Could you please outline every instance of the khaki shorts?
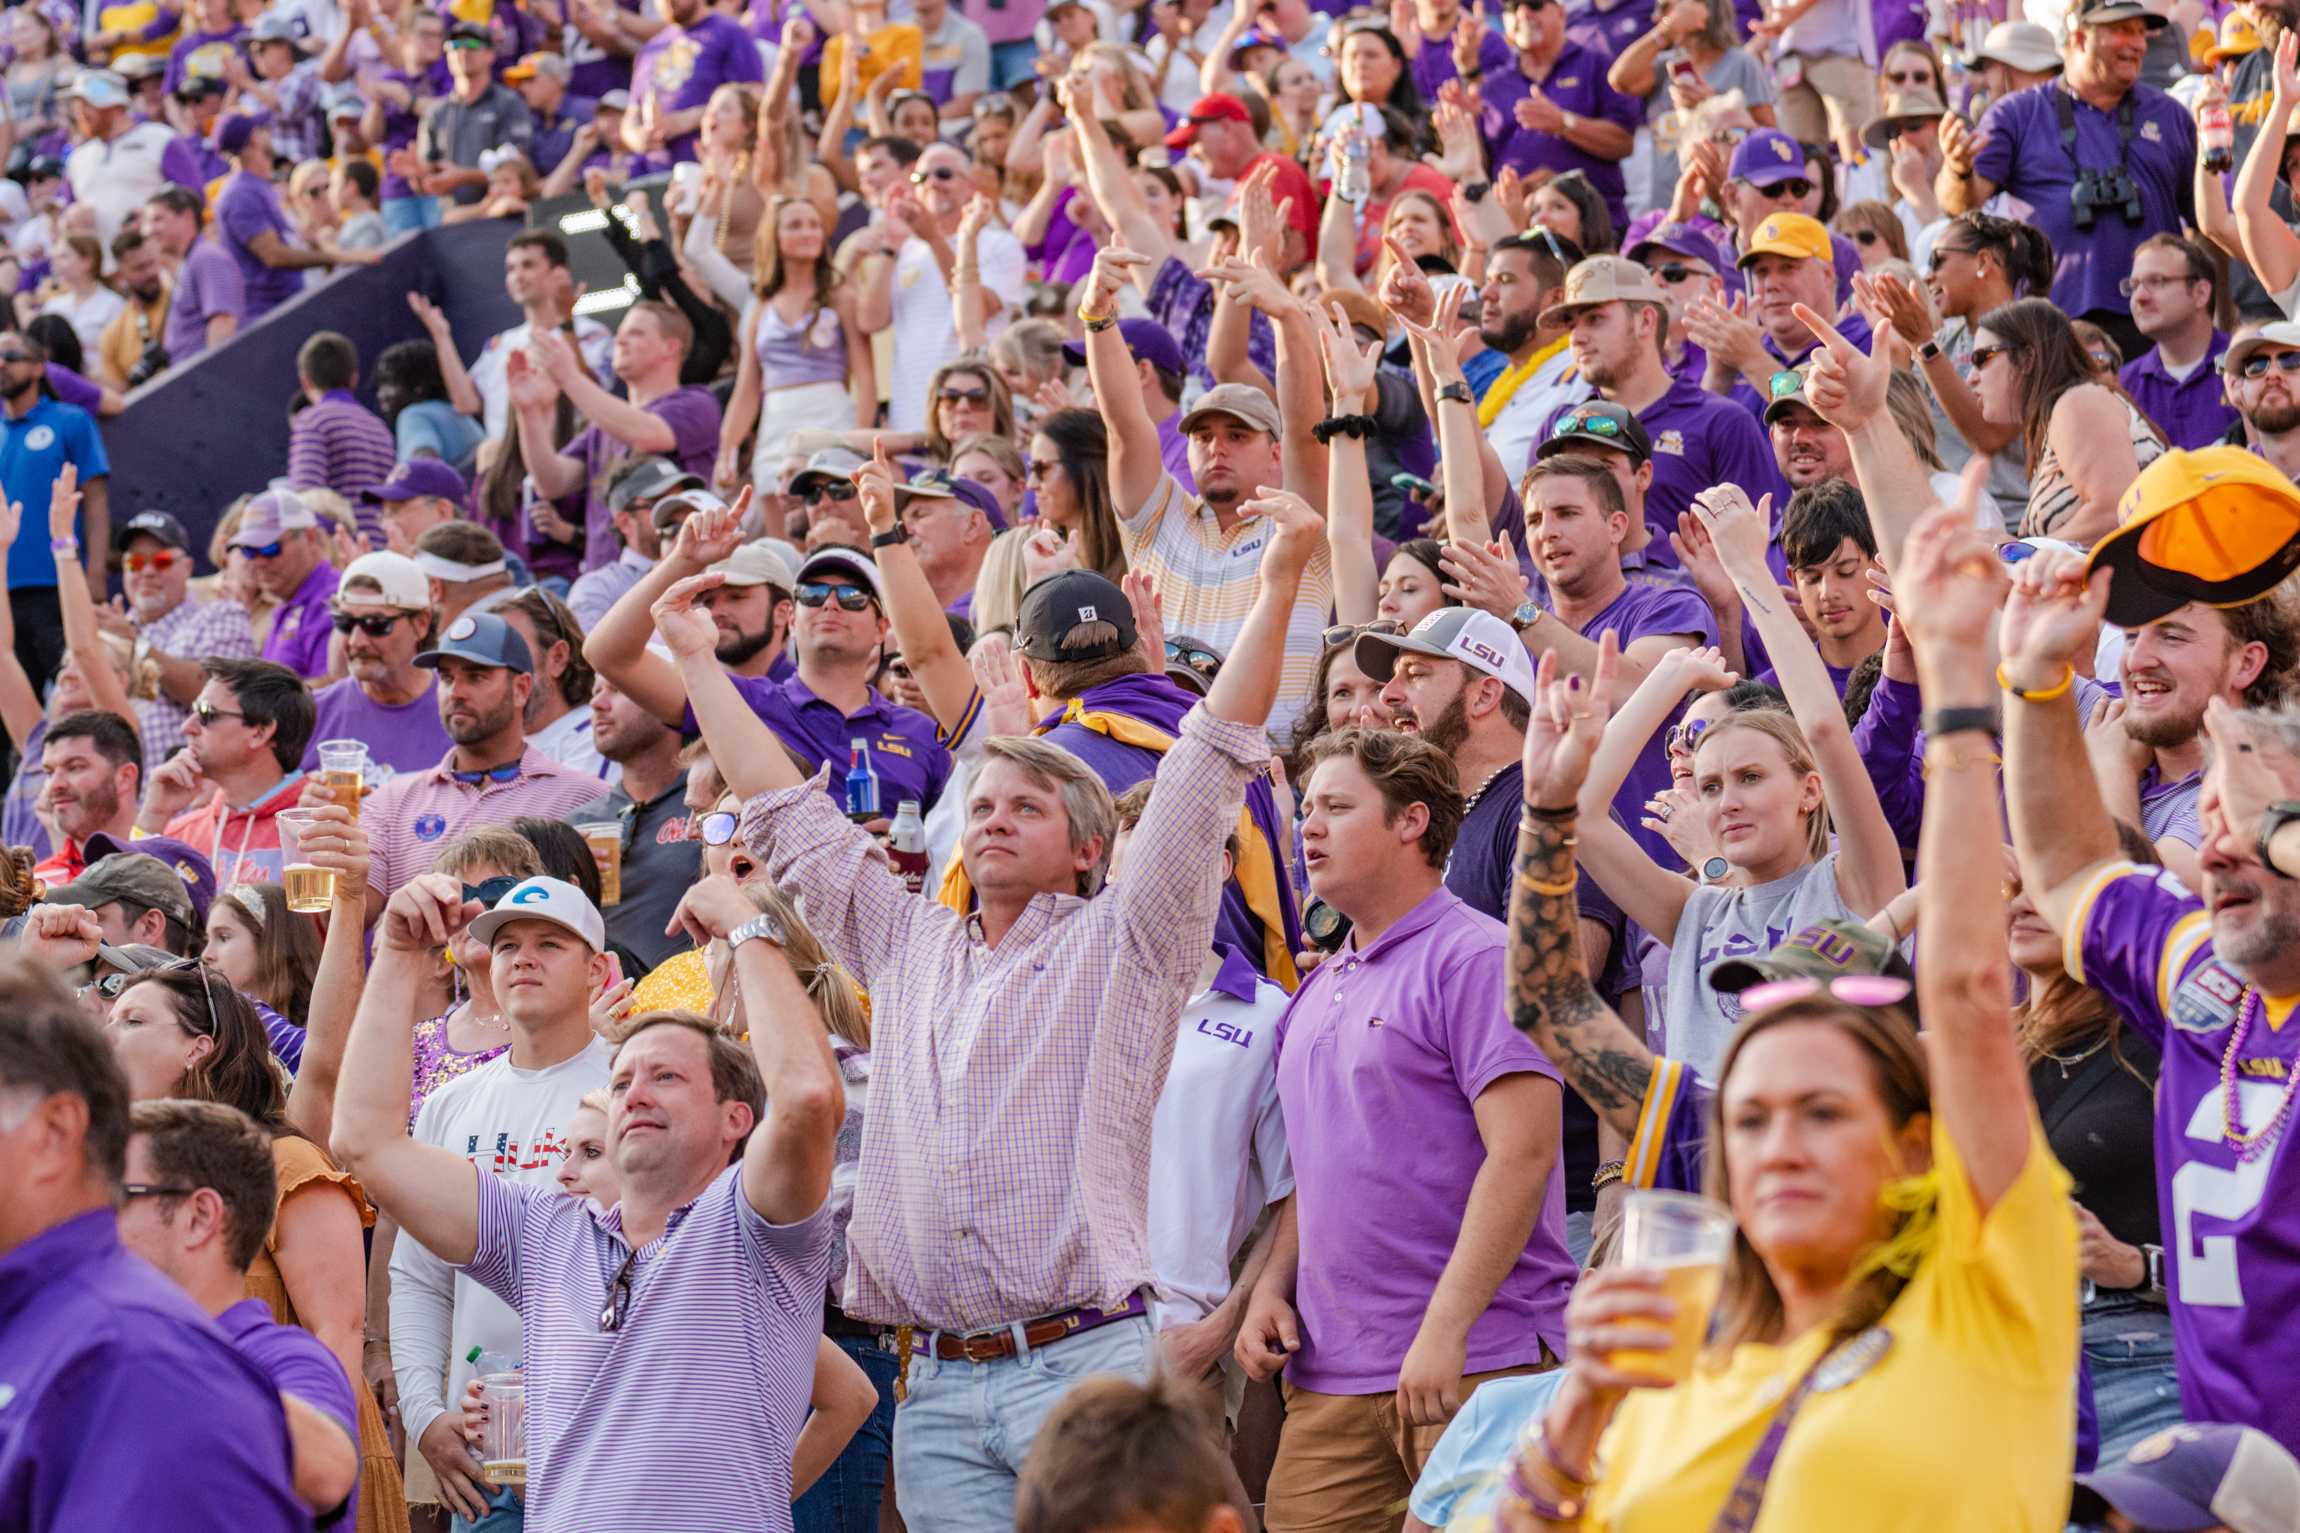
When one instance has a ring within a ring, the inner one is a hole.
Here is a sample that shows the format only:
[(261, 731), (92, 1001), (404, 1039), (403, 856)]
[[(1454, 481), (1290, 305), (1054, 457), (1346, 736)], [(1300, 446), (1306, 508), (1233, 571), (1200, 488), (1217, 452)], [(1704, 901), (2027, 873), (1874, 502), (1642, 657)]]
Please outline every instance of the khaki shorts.
[[(1264, 1521), (1268, 1533), (1397, 1533), (1412, 1486), (1444, 1431), (1444, 1424), (1414, 1425), (1402, 1420), (1394, 1391), (1373, 1395), (1329, 1395), (1287, 1384), (1282, 1385), (1287, 1412), (1268, 1486)], [(1554, 1361), (1464, 1376), (1464, 1399), (1487, 1380), (1540, 1372)]]
[(1804, 77), (1799, 85), (1782, 90), (1776, 108), (1778, 126), (1800, 142), (1840, 144), (1855, 141), (1878, 112), (1876, 71), (1854, 55), (1801, 55)]

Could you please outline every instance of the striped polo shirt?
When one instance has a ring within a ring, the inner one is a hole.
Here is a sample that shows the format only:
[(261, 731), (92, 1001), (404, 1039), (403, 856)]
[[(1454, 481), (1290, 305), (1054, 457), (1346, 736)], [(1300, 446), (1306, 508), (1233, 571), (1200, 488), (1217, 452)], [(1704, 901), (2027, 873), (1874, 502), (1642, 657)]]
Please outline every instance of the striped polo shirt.
[(431, 871), (439, 849), (447, 841), (479, 825), (504, 825), (524, 814), (560, 819), (600, 798), (599, 779), (561, 765), (530, 744), (519, 762), (519, 774), (509, 782), (458, 783), (452, 774), (453, 752), (431, 770), (399, 772), (371, 795), (360, 815), (372, 842), (369, 884), (384, 900), (417, 875)]
[[(1214, 511), (1186, 490), (1169, 474), (1162, 474), (1158, 486), (1143, 506), (1120, 522), (1121, 546), (1131, 568), (1151, 573), (1162, 601), (1166, 634), (1201, 640), (1226, 657), (1235, 644), (1254, 601), (1262, 552), (1268, 540), (1268, 521), (1249, 517), (1224, 532)], [(1270, 732), (1281, 742), (1310, 693), (1334, 591), (1330, 552), (1321, 544), (1304, 572), (1295, 608), (1289, 618), (1279, 694), (1270, 718)]]
[(346, 390), (332, 390), (297, 414), (291, 426), (287, 478), (295, 489), (327, 488), (341, 495), (354, 506), (362, 532), (371, 535), (380, 547), (383, 531), (378, 507), (363, 498), (363, 492), (390, 480), (396, 463), (396, 444), (391, 428)]
[(619, 1208), (601, 1214), (587, 1198), (477, 1175), (479, 1226), (475, 1255), (464, 1271), (519, 1311), (523, 1325), (528, 1416), (527, 1522), (555, 1533), (622, 1533), (648, 1528), (790, 1533), (790, 1460), (807, 1411), (833, 1249), (830, 1202), (797, 1224), (774, 1226), (753, 1210), (741, 1190), (739, 1163), (722, 1172), (696, 1201), (671, 1216), (665, 1235), (640, 1251), (622, 1324), (611, 1333), (599, 1326), (610, 1286), (631, 1250), (622, 1238)]

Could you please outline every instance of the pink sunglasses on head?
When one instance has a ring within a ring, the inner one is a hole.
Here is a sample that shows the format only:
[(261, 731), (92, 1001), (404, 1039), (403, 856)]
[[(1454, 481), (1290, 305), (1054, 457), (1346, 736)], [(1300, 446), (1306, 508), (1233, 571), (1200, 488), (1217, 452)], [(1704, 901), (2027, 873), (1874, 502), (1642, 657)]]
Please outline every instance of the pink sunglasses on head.
[(1907, 999), (1913, 989), (1908, 979), (1887, 975), (1846, 975), (1824, 982), (1809, 977), (1791, 977), (1752, 986), (1740, 991), (1740, 1003), (1745, 1014), (1758, 1012), (1785, 1003), (1804, 999), (1825, 992), (1834, 999), (1859, 1007), (1881, 1007), (1897, 1004)]

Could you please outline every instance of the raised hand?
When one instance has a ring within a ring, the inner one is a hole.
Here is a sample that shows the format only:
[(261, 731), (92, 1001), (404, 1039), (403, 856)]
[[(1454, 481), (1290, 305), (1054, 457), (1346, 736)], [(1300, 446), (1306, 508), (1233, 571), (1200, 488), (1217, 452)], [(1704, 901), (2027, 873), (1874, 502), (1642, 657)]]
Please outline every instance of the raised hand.
[(1284, 265), (1285, 240), (1294, 199), (1274, 200), (1272, 194), (1276, 173), (1275, 163), (1265, 163), (1252, 171), (1238, 193), (1240, 236), (1239, 251), (1248, 257), (1260, 252), (1273, 270)]
[(728, 557), (743, 540), (742, 523), (749, 506), (750, 487), (746, 486), (733, 505), (723, 508), (703, 508), (691, 513), (681, 525), (672, 553), (683, 567), (693, 571), (704, 570)]
[(2300, 67), (2296, 67), (2296, 54), (2300, 54), (2300, 35), (2287, 28), (2278, 41), (2273, 60), (2273, 93), (2276, 100), (2288, 105), (2300, 103)]
[(1559, 675), (1554, 651), (1543, 653), (1536, 670), (1536, 693), (1528, 725), (1523, 756), (1523, 784), (1527, 803), (1541, 809), (1573, 810), (1604, 728), (1605, 711), (1598, 700), (1609, 693), (1618, 665), (1618, 642), (1610, 628), (1601, 635), (1598, 661), (1592, 679)]
[(186, 747), (154, 769), (146, 783), (142, 810), (138, 817), (139, 822), (155, 827), (162, 826), (182, 813), (204, 794), (213, 790), (216, 785), (206, 777), (192, 751)]
[(436, 344), (445, 344), (444, 338), (452, 335), (451, 326), (442, 310), (421, 293), (411, 292), (407, 294), (409, 308)]
[(1751, 371), (1767, 359), (1762, 328), (1750, 316), (1745, 295), (1735, 294), (1722, 301), (1711, 298), (1698, 298), (1685, 307), (1684, 323), (1688, 336), (1712, 358), (1725, 363), (1740, 371)]
[(1733, 578), (1726, 570), (1707, 527), (1690, 509), (1679, 514), (1677, 531), (1669, 534), (1669, 542), (1697, 591), (1715, 612), (1737, 614), (1740, 609), (1740, 598)]
[(1149, 265), (1149, 257), (1121, 246), (1106, 246), (1097, 252), (1077, 306), (1081, 311), (1098, 315), (1112, 313), (1120, 291), (1132, 278), (1135, 272)]
[(1427, 327), (1435, 322), (1436, 294), (1427, 276), (1413, 259), (1399, 248), (1394, 239), (1386, 235), (1382, 239), (1389, 256), (1379, 295), (1382, 301), (1409, 330), (1417, 325)]
[[(1977, 505), (1984, 492), (1989, 464), (1977, 454), (1961, 477), (1959, 494), (1951, 504), (1932, 507), (1913, 526), (1894, 573), (1894, 611), (1920, 661), (1949, 650), (1970, 651), (1985, 648), (1988, 628), (2006, 602), (2007, 569), (1977, 525)], [(2099, 626), (2096, 614), (2087, 642)]]
[(1753, 505), (1744, 490), (1733, 484), (1720, 484), (1698, 493), (1693, 507), (1709, 536), (1726, 571), (1743, 582), (1770, 583), (1771, 577), (1765, 562), (1771, 527), (1770, 495)]
[(1379, 340), (1360, 347), (1348, 316), (1337, 309), (1329, 308), (1320, 312), (1315, 328), (1335, 413), (1362, 413), (1375, 398), (1381, 345)]
[(1962, 117), (1952, 111), (1941, 117), (1939, 140), (1945, 165), (1960, 176), (1969, 174), (1988, 139), (1966, 123)]
[(1081, 568), (1075, 545), (1055, 528), (1042, 525), (1025, 541), (1022, 552), (1026, 587), (1049, 575), (1063, 570)]
[(460, 879), (448, 874), (428, 873), (417, 876), (391, 896), (380, 923), (379, 946), (406, 952), (422, 952), (442, 947), (485, 909), (479, 901), (464, 898)]
[(1032, 728), (1027, 687), (1010, 641), (1002, 634), (984, 636), (968, 659), (982, 697), (984, 725), (987, 737), (1026, 736)]
[(1854, 294), (1873, 321), (1881, 316), (1896, 334), (1913, 346), (1922, 345), (1939, 329), (1924, 288), (1891, 272), (1863, 273), (1853, 278)]
[(1322, 516), (1297, 494), (1281, 489), (1267, 489), (1240, 505), (1241, 517), (1266, 517), (1272, 524), (1272, 535), (1263, 555), (1262, 568), (1265, 578), (1274, 571), (1297, 579), (1316, 553), (1325, 546), (1325, 525)]
[(1820, 342), (1820, 349), (1812, 356), (1804, 392), (1807, 403), (1828, 423), (1851, 435), (1885, 409), (1892, 368), (1884, 345), (1866, 353), (1847, 339), (1830, 320), (1800, 303), (1793, 308), (1796, 316)]
[[(2083, 552), (2049, 548), (2013, 568), (2010, 589), (2005, 599), (1999, 634), (2005, 676), (2025, 691), (2047, 690), (2061, 683), (2074, 663), (2095, 645), (2107, 603), (2109, 572), (2103, 569), (2086, 581)], [(1907, 591), (1908, 577), (1902, 574), (1904, 610), (1913, 611), (1916, 604)]]
[(737, 927), (759, 914), (758, 908), (731, 876), (722, 874), (707, 877), (689, 889), (680, 902), (666, 928), (666, 935), (686, 934), (700, 947), (712, 940), (722, 940)]
[(1652, 667), (1671, 681), (1680, 692), (1707, 692), (1723, 690), (1735, 684), (1741, 678), (1727, 664), (1721, 650), (1714, 646), (1688, 646), (1666, 651)]
[(1644, 829), (1662, 836), (1689, 869), (1699, 870), (1711, 856), (1717, 855), (1717, 845), (1700, 801), (1687, 789), (1673, 786), (1663, 790), (1647, 801), (1640, 822)]
[(1477, 543), (1458, 541), (1444, 545), (1440, 551), (1440, 567), (1448, 579), (1441, 589), (1467, 606), (1482, 609), (1508, 621), (1525, 601), (1530, 588), (1515, 557), (1504, 542)]
[(506, 361), (506, 377), (509, 396), (515, 410), (547, 412), (555, 407), (560, 396), (560, 387), (524, 347), (509, 351)]
[(2272, 802), (2293, 797), (2291, 786), (2279, 779), (2255, 727), (2223, 698), (2213, 698), (2207, 705), (2204, 723), (2213, 750), (2206, 773), (2198, 806), (2209, 833), (2225, 829), (2242, 846), (2251, 847), (2265, 811)]
[(52, 540), (58, 541), (75, 539), (77, 535), (77, 519), (82, 498), (78, 485), (78, 466), (66, 461), (53, 482), (49, 507), (49, 525)]
[(1152, 673), (1162, 673), (1166, 664), (1162, 598), (1151, 575), (1144, 569), (1131, 569), (1122, 575), (1120, 585), (1128, 600), (1138, 637), (1138, 644), (1145, 653)]
[(29, 909), (17, 946), (60, 972), (93, 961), (104, 938), (103, 928), (92, 908), (79, 905), (37, 904)]
[(1457, 72), (1465, 78), (1477, 69), (1482, 42), (1488, 31), (1483, 0), (1476, 0), (1470, 9), (1459, 15), (1451, 40), (1451, 53)]
[(867, 525), (874, 534), (890, 532), (896, 524), (895, 475), (894, 466), (886, 451), (884, 437), (873, 435), (872, 459), (855, 470), (851, 477), (857, 488), (862, 511)]
[(670, 587), (649, 609), (657, 631), (674, 655), (684, 658), (716, 652), (717, 630), (713, 616), (695, 605), (702, 594), (724, 584), (724, 572), (708, 572), (683, 578)]

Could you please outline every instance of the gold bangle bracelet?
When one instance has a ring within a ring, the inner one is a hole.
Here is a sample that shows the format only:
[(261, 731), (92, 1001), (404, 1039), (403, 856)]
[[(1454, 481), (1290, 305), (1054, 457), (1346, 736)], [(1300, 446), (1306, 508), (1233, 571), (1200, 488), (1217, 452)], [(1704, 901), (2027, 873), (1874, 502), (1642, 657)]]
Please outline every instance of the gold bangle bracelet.
[(2073, 665), (2067, 666), (2062, 679), (2050, 688), (2038, 690), (2024, 690), (2013, 683), (2000, 662), (1995, 673), (2000, 686), (2005, 692), (2024, 702), (2040, 703), (2056, 700), (2072, 691), (2075, 676)]
[(1577, 880), (1570, 880), (1560, 884), (1550, 884), (1542, 882), (1528, 873), (1523, 879), (1524, 886), (1538, 894), (1553, 898), (1561, 898), (1573, 895), (1578, 887)]

